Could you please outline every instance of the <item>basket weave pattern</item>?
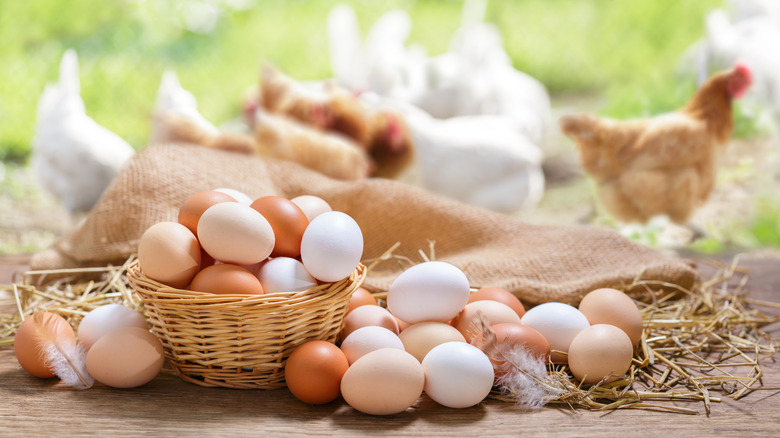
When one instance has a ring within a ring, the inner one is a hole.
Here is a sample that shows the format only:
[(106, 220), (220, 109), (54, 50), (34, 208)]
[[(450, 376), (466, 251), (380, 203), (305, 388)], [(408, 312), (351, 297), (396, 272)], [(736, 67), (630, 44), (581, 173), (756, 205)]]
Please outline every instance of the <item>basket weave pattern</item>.
[(360, 286), (365, 278), (366, 268), (361, 264), (344, 280), (317, 286), (306, 291), (258, 295), (216, 294), (197, 292), (172, 288), (145, 276), (135, 260), (128, 268), (129, 282), (143, 303), (154, 333), (162, 342), (166, 356), (172, 368), (183, 380), (203, 386), (248, 389), (270, 389), (284, 386), (284, 365), (287, 358), (298, 345), (310, 340), (337, 341), (352, 292)]

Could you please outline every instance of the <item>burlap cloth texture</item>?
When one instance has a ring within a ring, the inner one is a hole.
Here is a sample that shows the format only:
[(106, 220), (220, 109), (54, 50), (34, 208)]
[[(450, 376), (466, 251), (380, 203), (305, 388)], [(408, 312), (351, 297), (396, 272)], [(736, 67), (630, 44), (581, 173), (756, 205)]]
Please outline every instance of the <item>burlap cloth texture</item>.
[[(690, 288), (696, 278), (693, 262), (656, 251), (631, 242), (614, 232), (587, 226), (537, 226), (524, 223), (518, 218), (469, 206), (396, 181), (375, 179), (346, 182), (331, 179), (293, 163), (181, 144), (149, 146), (128, 162), (81, 225), (50, 248), (34, 255), (31, 267), (35, 270), (120, 265), (136, 251), (138, 240), (147, 228), (159, 221), (176, 221), (179, 207), (188, 196), (199, 191), (225, 187), (237, 189), (254, 198), (266, 195), (276, 195), (291, 198), (304, 194), (316, 195), (330, 203), (334, 210), (345, 212), (355, 219), (362, 229), (365, 245), (363, 257), (365, 261), (377, 258), (398, 241), (402, 245), (392, 253), (421, 263), (420, 249), (428, 253), (430, 241), (434, 241), (435, 259), (448, 262), (464, 270), (473, 287), (494, 286), (510, 290), (528, 305), (554, 301), (576, 304), (586, 292), (601, 287), (625, 288), (637, 279), (654, 280)], [(398, 259), (381, 262), (369, 274), (364, 284), (370, 291), (386, 290), (401, 271)]]

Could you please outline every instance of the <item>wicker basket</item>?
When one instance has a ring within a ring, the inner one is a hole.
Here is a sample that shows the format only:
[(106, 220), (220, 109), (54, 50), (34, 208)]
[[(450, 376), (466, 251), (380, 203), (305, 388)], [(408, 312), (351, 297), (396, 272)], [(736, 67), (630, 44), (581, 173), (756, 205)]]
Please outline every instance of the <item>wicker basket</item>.
[(317, 339), (335, 342), (339, 334), (352, 292), (362, 284), (367, 269), (361, 263), (348, 278), (337, 282), (320, 285), (303, 292), (278, 293), (261, 295), (214, 294), (175, 289), (144, 276), (135, 260), (128, 268), (128, 277), (131, 285), (144, 304), (153, 331), (162, 343), (169, 363), (182, 380), (204, 386), (249, 389), (270, 389), (284, 386), (284, 366), (287, 358), (297, 346), (307, 341)]

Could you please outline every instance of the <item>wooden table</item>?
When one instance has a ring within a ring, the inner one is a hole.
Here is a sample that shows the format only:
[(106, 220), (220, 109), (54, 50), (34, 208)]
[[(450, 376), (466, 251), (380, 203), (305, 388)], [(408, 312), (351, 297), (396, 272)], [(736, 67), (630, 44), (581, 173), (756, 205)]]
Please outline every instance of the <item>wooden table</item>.
[[(710, 417), (704, 415), (701, 403), (680, 403), (680, 406), (697, 409), (703, 413), (694, 416), (634, 409), (602, 413), (577, 409), (546, 407), (536, 411), (524, 411), (509, 403), (488, 400), (476, 407), (458, 410), (439, 406), (423, 395), (414, 407), (401, 414), (384, 417), (367, 416), (353, 410), (340, 399), (325, 406), (309, 406), (298, 401), (285, 389), (263, 391), (202, 388), (168, 375), (161, 375), (147, 385), (129, 390), (112, 389), (98, 384), (88, 391), (77, 391), (57, 383), (57, 379), (41, 380), (29, 375), (18, 366), (11, 347), (3, 347), (0, 353), (0, 436), (58, 436), (81, 435), (126, 436), (264, 436), (291, 435), (340, 436), (388, 435), (393, 436), (624, 436), (778, 436), (780, 429), (780, 389), (756, 391), (737, 402), (725, 396), (721, 403), (714, 403)], [(780, 302), (780, 257), (748, 256), (739, 264), (750, 269), (749, 288), (755, 298)], [(23, 272), (29, 260), (23, 256), (0, 256), (0, 284), (10, 284), (13, 272)], [(780, 388), (780, 363), (764, 363), (764, 388)], [(768, 328), (773, 337), (780, 338), (780, 323)], [(709, 268), (702, 266), (703, 276)]]

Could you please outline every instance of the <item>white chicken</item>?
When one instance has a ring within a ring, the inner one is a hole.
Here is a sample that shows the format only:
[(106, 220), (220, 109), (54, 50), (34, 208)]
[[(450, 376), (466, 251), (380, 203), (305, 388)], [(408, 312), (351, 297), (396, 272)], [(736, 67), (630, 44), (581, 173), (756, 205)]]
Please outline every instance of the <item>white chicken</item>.
[(40, 184), (57, 197), (71, 214), (86, 212), (91, 209), (122, 166), (136, 152), (127, 142), (95, 121), (86, 114), (84, 103), (80, 95), (80, 83), (77, 53), (71, 49), (64, 53), (60, 64), (59, 83), (47, 84), (38, 103), (37, 124), (32, 146), (31, 165)]
[(171, 140), (178, 136), (171, 131), (176, 125), (172, 119), (184, 119), (198, 127), (205, 135), (214, 136), (219, 135), (219, 129), (209, 121), (198, 111), (196, 99), (192, 93), (182, 87), (177, 75), (174, 71), (166, 71), (163, 75), (157, 96), (152, 118), (152, 132), (150, 138), (150, 143), (159, 143)]

